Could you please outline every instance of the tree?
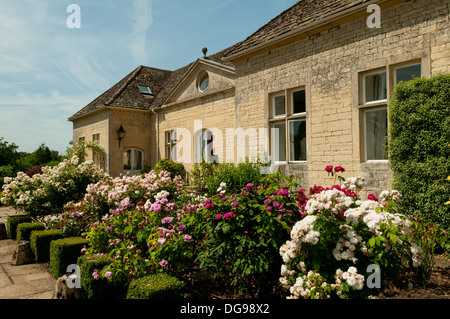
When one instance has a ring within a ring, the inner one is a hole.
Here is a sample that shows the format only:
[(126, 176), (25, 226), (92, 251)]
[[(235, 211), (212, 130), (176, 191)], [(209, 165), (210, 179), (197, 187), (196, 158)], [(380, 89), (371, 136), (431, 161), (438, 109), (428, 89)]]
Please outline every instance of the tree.
[(3, 137), (1, 137), (0, 140), (0, 166), (14, 165), (15, 162), (18, 157), (18, 155), (17, 151), (18, 147), (17, 145), (13, 143), (11, 144), (6, 141), (5, 142)]

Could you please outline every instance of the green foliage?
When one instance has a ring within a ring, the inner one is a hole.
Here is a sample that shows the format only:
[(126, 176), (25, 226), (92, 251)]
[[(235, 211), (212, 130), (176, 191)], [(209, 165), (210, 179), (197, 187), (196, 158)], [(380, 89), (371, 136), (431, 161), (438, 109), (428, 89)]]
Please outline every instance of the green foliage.
[(4, 141), (4, 138), (0, 138), (0, 167), (3, 166), (12, 165), (18, 157), (18, 153), (17, 152), (18, 146), (13, 143), (11, 144), (6, 141)]
[(68, 238), (64, 238), (51, 241), (50, 246), (50, 269), (53, 276), (56, 279), (67, 273), (67, 267), (72, 264), (76, 264), (78, 259), (81, 254), (81, 249), (87, 244), (85, 239), (81, 237), (70, 237)]
[(84, 255), (79, 257), (77, 263), (80, 268), (81, 284), (81, 290), (83, 298), (90, 299), (115, 299), (120, 297), (125, 294), (124, 283), (116, 283), (104, 278), (100, 278), (96, 279), (93, 277), (93, 273), (101, 269), (110, 263), (110, 258), (102, 255), (94, 255), (86, 256)]
[(139, 299), (162, 300), (182, 299), (184, 290), (184, 283), (175, 278), (163, 273), (148, 276), (134, 280), (130, 284), (127, 294), (127, 299)]
[(158, 174), (162, 171), (168, 171), (171, 175), (172, 178), (179, 175), (180, 176), (184, 179), (185, 179), (186, 173), (184, 166), (182, 163), (177, 163), (171, 160), (167, 159), (160, 159), (154, 168), (155, 173)]
[(49, 253), (50, 249), (50, 245), (51, 241), (64, 238), (64, 234), (63, 234), (62, 230), (56, 229), (49, 229), (47, 230), (36, 230), (31, 232), (30, 239), (30, 245), (36, 261), (37, 263), (41, 263), (48, 262), (50, 257)]
[(389, 150), (390, 162), (394, 175), (393, 187), (402, 193), (403, 200), (398, 210), (404, 214), (425, 218), (431, 222), (439, 224), (448, 229), (450, 228), (450, 206), (443, 205), (450, 198), (450, 190), (441, 179), (450, 174), (450, 74), (440, 74), (428, 79), (423, 78), (401, 83), (396, 86), (395, 93), (390, 105), (390, 143)]
[(214, 162), (212, 163), (207, 162), (204, 160), (201, 161), (203, 162), (197, 165), (194, 165), (194, 167), (190, 172), (189, 182), (190, 184), (194, 189), (195, 190), (199, 192), (205, 192), (207, 189), (207, 180), (212, 174), (213, 170), (218, 164)]
[(425, 288), (431, 276), (436, 261), (435, 257), (435, 253), (450, 252), (450, 237), (447, 231), (439, 225), (429, 223), (420, 218), (412, 218), (412, 239), (422, 248), (424, 255), (424, 260), (421, 266), (417, 267), (416, 272), (416, 276), (421, 287)]
[(43, 230), (45, 229), (45, 225), (43, 223), (39, 222), (32, 222), (30, 223), (22, 223), (18, 225), (17, 230), (17, 241), (25, 240), (29, 241), (30, 240), (31, 232), (37, 230)]
[(250, 163), (247, 157), (246, 162), (240, 162), (237, 166), (232, 163), (222, 163), (215, 166), (214, 167), (211, 173), (206, 179), (206, 184), (208, 191), (208, 195), (212, 196), (217, 194), (217, 190), (222, 182), (226, 183), (227, 192), (232, 193), (239, 193), (246, 184), (251, 183), (258, 185), (262, 177), (261, 170), (261, 166), (257, 163)]
[(12, 239), (16, 239), (17, 237), (17, 228), (20, 223), (27, 223), (32, 221), (31, 217), (28, 215), (19, 215), (17, 216), (11, 216), (7, 218), (7, 225), (6, 223), (8, 237)]
[(88, 142), (82, 141), (78, 141), (80, 142), (75, 143), (72, 147), (67, 149), (66, 153), (66, 158), (69, 159), (73, 158), (75, 155), (78, 159), (78, 165), (86, 161), (86, 153), (88, 149), (95, 153), (99, 155), (99, 159), (100, 161), (99, 166), (104, 169), (106, 161), (106, 153), (103, 147), (100, 146), (97, 142), (93, 141)]
[(195, 226), (194, 238), (201, 238), (196, 261), (213, 276), (224, 281), (224, 285), (231, 285), (239, 293), (246, 293), (253, 295), (258, 292), (260, 296), (271, 296), (278, 282), (279, 275), (273, 269), (279, 269), (281, 265), (279, 254), (279, 246), (289, 238), (290, 229), (296, 221), (301, 218), (294, 194), (296, 189), (299, 185), (293, 177), (281, 178), (279, 174), (264, 177), (259, 185), (248, 184), (237, 194), (227, 196), (220, 194), (214, 196), (205, 202), (205, 207), (192, 217), (188, 225), (188, 229)]

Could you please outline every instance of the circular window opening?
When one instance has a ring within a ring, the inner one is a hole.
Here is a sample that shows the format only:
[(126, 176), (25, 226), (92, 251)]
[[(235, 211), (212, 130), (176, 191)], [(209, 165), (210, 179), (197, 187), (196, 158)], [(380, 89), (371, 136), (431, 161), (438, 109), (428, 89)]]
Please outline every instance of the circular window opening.
[(198, 88), (200, 92), (205, 92), (209, 85), (209, 76), (206, 72), (199, 77)]

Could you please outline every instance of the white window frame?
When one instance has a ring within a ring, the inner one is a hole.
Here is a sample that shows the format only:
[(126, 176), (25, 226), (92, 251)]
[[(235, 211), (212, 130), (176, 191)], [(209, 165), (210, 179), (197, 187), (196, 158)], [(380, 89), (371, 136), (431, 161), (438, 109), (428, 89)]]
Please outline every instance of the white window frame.
[[(165, 131), (165, 157), (170, 160), (175, 161), (177, 161), (177, 134), (176, 130), (172, 130), (168, 131)], [(169, 147), (169, 152), (167, 152), (167, 151)]]
[[(283, 91), (283, 93), (276, 94), (272, 96), (272, 117), (273, 119), (278, 118), (283, 118), (287, 116), (286, 96), (286, 95)], [(274, 115), (276, 114), (275, 109), (275, 101), (277, 97), (281, 97), (279, 96), (283, 96), (285, 101), (284, 110), (284, 114), (280, 115)]]
[[(288, 137), (287, 142), (288, 146), (287, 149), (288, 153), (287, 153), (286, 157), (289, 163), (306, 163), (307, 161), (306, 159), (302, 160), (292, 160), (291, 157), (291, 144), (292, 144), (289, 137), (290, 137), (290, 123), (300, 121), (305, 122), (305, 131), (306, 129), (306, 118), (294, 118), (296, 119), (291, 119), (287, 121), (287, 125), (288, 124), (286, 128)], [(306, 158), (307, 156), (307, 146), (306, 148)], [(306, 114), (306, 112), (304, 113), (300, 113), (302, 114)], [(305, 134), (306, 136), (306, 131)]]
[[(270, 99), (271, 103), (270, 108), (271, 112), (269, 120), (270, 134), (270, 147), (272, 158), (275, 156), (274, 151), (274, 147), (275, 143), (273, 131), (272, 130), (274, 125), (284, 122), (285, 126), (285, 155), (286, 159), (284, 161), (274, 160), (275, 164), (296, 164), (307, 163), (308, 152), (308, 148), (306, 144), (306, 160), (291, 160), (290, 132), (289, 131), (290, 125), (289, 123), (293, 121), (304, 121), (307, 126), (307, 112), (308, 108), (307, 101), (307, 93), (305, 87), (299, 87), (286, 90), (282, 92), (274, 93), (273, 94)], [(305, 91), (305, 112), (299, 113), (293, 113), (294, 109), (293, 102), (293, 94), (299, 91)], [(285, 114), (281, 115), (275, 116), (275, 98), (281, 96), (285, 96)], [(307, 131), (306, 133), (306, 140), (307, 138)]]
[[(385, 73), (386, 83), (386, 89), (388, 92), (388, 88), (389, 83), (388, 78), (388, 74), (386, 69), (381, 70), (380, 68), (378, 71), (374, 71), (369, 73), (363, 74), (362, 79), (362, 88), (363, 92), (362, 97), (362, 104), (366, 105), (382, 103), (387, 103), (387, 98), (385, 99), (376, 100), (367, 102), (366, 99), (366, 82), (365, 80), (367, 76), (369, 76), (377, 74)], [(389, 96), (387, 91), (386, 96)]]
[[(374, 108), (367, 108), (363, 109), (363, 119), (364, 125), (363, 129), (364, 129), (363, 133), (364, 141), (364, 162), (386, 162), (389, 160), (385, 158), (383, 159), (368, 159), (368, 149), (367, 144), (368, 146), (367, 137), (367, 120), (366, 116), (367, 112), (375, 111), (386, 110), (386, 114), (388, 111), (388, 106), (386, 105), (387, 106), (382, 106)], [(388, 125), (387, 123), (386, 130), (388, 134)], [(385, 147), (387, 146), (386, 144)]]

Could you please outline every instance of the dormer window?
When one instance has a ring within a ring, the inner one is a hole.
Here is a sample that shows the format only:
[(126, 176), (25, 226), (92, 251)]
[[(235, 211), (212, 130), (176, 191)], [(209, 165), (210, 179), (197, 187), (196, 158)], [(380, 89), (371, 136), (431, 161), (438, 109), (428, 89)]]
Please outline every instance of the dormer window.
[(207, 72), (203, 72), (199, 77), (198, 84), (198, 90), (203, 93), (205, 91), (206, 91), (209, 85), (209, 76)]
[(149, 86), (142, 84), (137, 84), (137, 85), (139, 89), (141, 94), (146, 95), (153, 95), (153, 94), (150, 88), (149, 87)]

